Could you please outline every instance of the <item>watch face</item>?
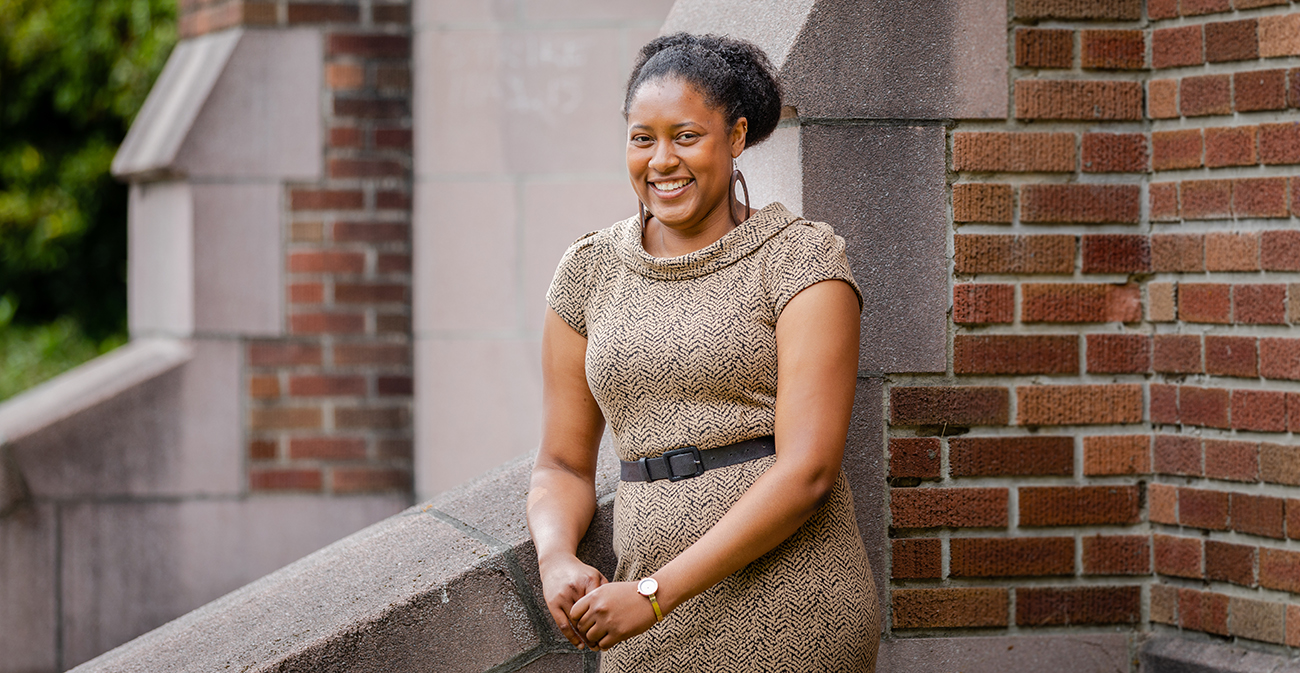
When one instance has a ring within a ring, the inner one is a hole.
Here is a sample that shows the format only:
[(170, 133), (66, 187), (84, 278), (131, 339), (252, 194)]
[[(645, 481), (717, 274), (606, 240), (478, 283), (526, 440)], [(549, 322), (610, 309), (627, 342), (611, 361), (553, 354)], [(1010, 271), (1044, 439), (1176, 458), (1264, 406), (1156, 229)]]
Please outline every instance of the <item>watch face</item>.
[(653, 578), (648, 577), (641, 580), (638, 584), (638, 593), (644, 596), (649, 596), (654, 595), (657, 591), (657, 581)]

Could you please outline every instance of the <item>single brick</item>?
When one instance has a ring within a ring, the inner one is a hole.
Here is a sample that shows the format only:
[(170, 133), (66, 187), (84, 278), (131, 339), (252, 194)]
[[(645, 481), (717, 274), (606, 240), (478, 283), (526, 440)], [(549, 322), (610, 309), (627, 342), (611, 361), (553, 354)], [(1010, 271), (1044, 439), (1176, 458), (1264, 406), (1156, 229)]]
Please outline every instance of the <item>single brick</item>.
[(251, 430), (272, 430), (313, 429), (322, 427), (322, 409), (314, 407), (274, 407), (272, 408), (253, 408), (249, 410), (249, 426)]
[(1073, 31), (1066, 29), (1050, 29), (1020, 28), (1015, 31), (1015, 63), (1016, 67), (1047, 69), (1068, 69), (1073, 67)]
[(1230, 517), (1232, 529), (1238, 532), (1279, 539), (1284, 539), (1285, 513), (1285, 502), (1283, 498), (1253, 495), (1242, 493), (1232, 493), (1230, 500)]
[(1287, 537), (1291, 539), (1300, 539), (1300, 499), (1293, 499), (1287, 498), (1286, 513), (1287, 521), (1286, 523)]
[(1153, 271), (1164, 272), (1198, 272), (1205, 271), (1204, 236), (1200, 234), (1153, 234), (1151, 238), (1152, 260)]
[(358, 190), (331, 190), (298, 188), (290, 191), (290, 208), (295, 211), (310, 210), (358, 210), (364, 208), (364, 193)]
[(1123, 20), (1128, 21), (1141, 19), (1141, 0), (1019, 0), (1015, 5), (1015, 14), (1017, 18), (1036, 19), (1045, 19), (1049, 18), (1062, 19)]
[(357, 396), (366, 394), (366, 382), (364, 377), (358, 376), (295, 375), (290, 378), (289, 385), (289, 391), (291, 395), (308, 397), (313, 396)]
[(1300, 231), (1289, 230), (1267, 231), (1261, 233), (1261, 267), (1267, 271), (1300, 271)]
[(408, 471), (400, 469), (371, 467), (334, 467), (331, 472), (331, 488), (336, 493), (410, 490), (411, 475)]
[(1149, 385), (1150, 395), (1150, 419), (1153, 424), (1177, 424), (1179, 420), (1178, 399), (1178, 386), (1153, 383)]
[(1178, 190), (1178, 184), (1171, 182), (1165, 183), (1151, 183), (1148, 188), (1149, 216), (1152, 222), (1166, 222), (1177, 221), (1180, 217)]
[(1204, 388), (1189, 386), (1179, 386), (1179, 420), (1184, 424), (1225, 429), (1229, 428), (1228, 418), (1229, 408), (1229, 391), (1216, 388)]
[(410, 243), (410, 226), (404, 223), (384, 222), (337, 222), (332, 226), (333, 239), (338, 242), (395, 243)]
[(1111, 172), (1143, 172), (1147, 170), (1149, 162), (1149, 154), (1146, 135), (1138, 133), (1084, 133), (1082, 141), (1082, 167), (1084, 172), (1106, 173)]
[(343, 304), (358, 304), (406, 303), (408, 299), (409, 288), (406, 284), (384, 283), (336, 283), (334, 289), (334, 298), (336, 303)]
[(1235, 73), (1233, 76), (1234, 106), (1237, 112), (1243, 112), (1286, 109), (1287, 105), (1286, 71), (1282, 69)]
[(1154, 483), (1149, 486), (1148, 495), (1149, 518), (1151, 522), (1173, 525), (1178, 525), (1177, 512), (1177, 488), (1171, 485), (1158, 483)]
[(1262, 163), (1271, 165), (1300, 163), (1300, 122), (1288, 122), (1290, 123), (1261, 124), (1259, 134), (1259, 150)]
[(1140, 494), (1137, 486), (1071, 486), (1019, 487), (1019, 524), (1023, 526), (1116, 525), (1137, 523), (1140, 519)]
[(1155, 282), (1147, 284), (1148, 304), (1148, 319), (1154, 322), (1173, 322), (1176, 317), (1176, 309), (1175, 290), (1176, 284), (1167, 282)]
[(290, 241), (297, 243), (318, 243), (324, 241), (324, 223), (317, 221), (313, 222), (292, 222), (290, 225)]
[(1071, 235), (1039, 235), (1021, 236), (990, 234), (956, 234), (954, 238), (954, 268), (957, 273), (1001, 273), (1012, 274), (1045, 273), (1068, 274), (1073, 272), (1075, 260), (1075, 237)]
[(296, 460), (300, 459), (339, 460), (362, 460), (367, 457), (366, 440), (362, 438), (344, 437), (294, 437), (289, 440), (289, 457)]
[(1236, 21), (1212, 22), (1204, 25), (1205, 58), (1209, 62), (1224, 62), (1256, 59), (1260, 56), (1257, 35), (1257, 22), (1254, 18)]
[(895, 387), (890, 390), (890, 418), (893, 425), (946, 425), (959, 426), (982, 425), (1006, 425), (1009, 419), (1009, 396), (1007, 388), (966, 386), (958, 387), (936, 386), (918, 387)]
[(1076, 162), (1075, 135), (1070, 133), (958, 132), (953, 134), (953, 169), (959, 171), (1004, 172), (1071, 172), (1075, 170)]
[(1259, 55), (1265, 58), (1300, 55), (1300, 13), (1267, 16), (1259, 18)]
[(942, 544), (940, 539), (926, 538), (928, 539), (897, 539), (891, 541), (891, 571), (893, 579), (939, 579), (942, 575)]
[(965, 528), (1000, 528), (1008, 525), (1008, 493), (1006, 488), (894, 488), (890, 490), (891, 506), (891, 525), (896, 528), (911, 529), (946, 527)]
[(1264, 378), (1291, 380), (1300, 380), (1300, 339), (1280, 338), (1261, 338), (1259, 345), (1260, 373)]
[(1143, 92), (1141, 83), (1124, 81), (1032, 80), (1018, 80), (1015, 84), (1015, 116), (1019, 119), (1044, 119), (1100, 121), (1141, 120), (1143, 108)]
[(1258, 481), (1258, 446), (1255, 442), (1214, 439), (1204, 439), (1205, 476), (1216, 479), (1246, 482)]
[(254, 376), (249, 378), (249, 395), (254, 398), (265, 399), (280, 397), (281, 393), (281, 388), (278, 377), (272, 376)]
[(328, 161), (327, 170), (328, 177), (341, 179), (354, 178), (400, 177), (405, 175), (407, 171), (406, 167), (400, 162), (392, 160), (357, 159), (343, 158), (333, 158)]
[(1026, 185), (1021, 188), (1021, 221), (1027, 223), (1135, 223), (1139, 222), (1140, 188), (1135, 185), (1043, 184)]
[(949, 440), (949, 474), (954, 477), (974, 476), (1035, 475), (1072, 475), (1074, 464), (1074, 439), (1068, 436), (1031, 436), (1027, 437), (955, 437)]
[(320, 469), (250, 468), (248, 476), (250, 489), (259, 491), (266, 490), (280, 490), (317, 491), (321, 490), (323, 481)]
[(1083, 465), (1085, 476), (1147, 474), (1151, 472), (1151, 437), (1147, 435), (1096, 435), (1083, 437), (1084, 458)]
[[(358, 64), (346, 63), (331, 63), (326, 66), (326, 83), (330, 89), (337, 91), (361, 88), (365, 82), (365, 69)], [(357, 128), (347, 129), (358, 133)]]
[(401, 24), (406, 25), (410, 23), (410, 8), (402, 5), (388, 5), (374, 4), (371, 9), (373, 21), (378, 24), (387, 23)]
[[(1266, 482), (1296, 486), (1300, 486), (1300, 445), (1285, 445), (1265, 442), (1260, 444), (1260, 463), (1262, 479)], [(1300, 537), (1300, 529), (1289, 528), (1290, 537)]]
[(303, 313), (291, 315), (289, 321), (290, 331), (295, 334), (356, 334), (365, 332), (365, 316), (360, 314)]
[(1253, 378), (1258, 376), (1256, 337), (1246, 337), (1207, 335), (1205, 339), (1205, 372), (1216, 375)]
[(1150, 589), (1150, 601), (1149, 614), (1152, 622), (1174, 626), (1178, 626), (1178, 616), (1177, 612), (1178, 602), (1178, 592), (1176, 588), (1161, 584), (1151, 584)]
[(360, 19), (360, 8), (356, 6), (335, 4), (291, 2), (287, 8), (287, 19), (290, 24), (311, 23), (358, 23)]
[(1075, 548), (1073, 537), (1033, 537), (1029, 538), (954, 538), (949, 541), (950, 549), (949, 577), (1012, 577), (1070, 575), (1074, 574)]
[(381, 376), (376, 379), (376, 386), (378, 395), (383, 396), (409, 396), (413, 394), (413, 378), (408, 376)]
[(1081, 37), (1082, 67), (1094, 69), (1142, 69), (1145, 65), (1145, 33), (1141, 30), (1083, 30)]
[(1256, 548), (1252, 546), (1233, 544), (1211, 540), (1207, 540), (1204, 547), (1205, 561), (1205, 576), (1207, 580), (1228, 582), (1249, 587), (1255, 585)]
[(1182, 182), (1180, 186), (1182, 209), (1182, 214), (1185, 219), (1213, 219), (1230, 217), (1231, 211), (1232, 180), (1201, 180)]
[(1014, 318), (1014, 286), (1001, 284), (956, 284), (953, 289), (953, 321), (957, 324), (1011, 323)]
[(1205, 130), (1205, 166), (1212, 168), (1231, 166), (1246, 166), (1258, 163), (1255, 147), (1257, 127), (1253, 126), (1209, 128)]
[(1025, 322), (1079, 323), (1088, 322), (1136, 322), (1141, 320), (1141, 308), (1140, 287), (1135, 284), (1118, 285), (1104, 284), (1061, 283), (1057, 284), (1022, 284), (1022, 300), (1021, 319)]
[(1157, 29), (1152, 32), (1152, 66), (1157, 69), (1201, 64), (1204, 60), (1203, 50), (1202, 28), (1199, 24), (1179, 27)]
[(247, 353), (247, 364), (252, 367), (279, 367), (283, 366), (316, 365), (322, 364), (322, 348), (318, 345), (276, 341), (278, 342), (256, 342), (250, 343)]
[(1153, 337), (1153, 369), (1158, 372), (1167, 373), (1199, 373), (1203, 370), (1201, 336), (1192, 334), (1158, 334)]
[(1225, 324), (1231, 322), (1231, 286), (1224, 284), (1200, 283), (1180, 283), (1178, 287), (1178, 310), (1180, 319), (1189, 322)]
[(1228, 0), (1181, 0), (1180, 7), (1180, 13), (1184, 16), (1196, 16), (1215, 13), (1226, 12), (1232, 9)]
[(1091, 373), (1142, 373), (1151, 370), (1151, 338), (1141, 334), (1088, 334), (1087, 338), (1087, 370)]
[(1083, 625), (1137, 624), (1141, 617), (1141, 586), (1102, 587), (1086, 586), (1082, 587), (1041, 587), (1016, 589), (1016, 623), (1023, 626), (1060, 626)]
[(1290, 0), (1233, 0), (1233, 7), (1237, 10), (1289, 4)]
[(1159, 131), (1151, 133), (1152, 151), (1152, 168), (1157, 171), (1200, 167), (1202, 163), (1203, 149), (1203, 135), (1201, 129), (1185, 129), (1172, 131)]
[(1085, 234), (1082, 241), (1082, 269), (1084, 273), (1121, 273), (1142, 272), (1151, 271), (1151, 254), (1149, 237), (1142, 235), (1117, 234)]
[(940, 477), (940, 458), (941, 448), (939, 439), (932, 437), (919, 437), (917, 438), (890, 438), (889, 443), (890, 456), (889, 471), (890, 478), (907, 478), (936, 479)]
[(324, 273), (357, 274), (365, 272), (365, 253), (355, 252), (316, 251), (314, 252), (295, 252), (290, 254), (288, 261), (288, 272), (293, 273)]
[(1284, 218), (1288, 216), (1286, 197), (1286, 178), (1246, 178), (1233, 180), (1233, 211), (1237, 218), (1255, 217), (1262, 218)]
[(1300, 107), (1300, 68), (1288, 69), (1288, 102), (1291, 107)]
[(1259, 641), (1279, 644), (1284, 643), (1286, 604), (1238, 597), (1232, 597), (1229, 602), (1229, 635)]
[(1180, 112), (1187, 117), (1232, 114), (1231, 77), (1226, 75), (1210, 75), (1187, 77), (1182, 79), (1180, 87)]
[(1161, 574), (1196, 579), (1202, 577), (1202, 547), (1200, 539), (1155, 534), (1153, 538), (1154, 553), (1156, 572)]
[(411, 197), (409, 193), (398, 191), (382, 190), (375, 193), (375, 207), (380, 210), (409, 210), (411, 207)]
[(336, 344), (333, 348), (333, 362), (338, 365), (407, 365), (411, 362), (410, 350), (408, 346), (400, 344)]
[(335, 425), (340, 428), (397, 429), (408, 427), (410, 412), (407, 407), (336, 407), (334, 411)]
[(1287, 286), (1279, 284), (1246, 284), (1248, 285), (1233, 285), (1233, 320), (1238, 323), (1255, 324), (1283, 324), (1286, 320), (1286, 302)]
[(1139, 384), (1103, 384), (1101, 385), (1023, 386), (1017, 387), (1018, 425), (1071, 425), (1136, 423), (1142, 421), (1142, 390)]
[(1196, 437), (1184, 435), (1156, 435), (1154, 442), (1154, 472), (1161, 474), (1199, 476), (1203, 474), (1202, 465), (1202, 441)]
[(367, 97), (349, 97), (335, 96), (332, 108), (333, 114), (337, 117), (367, 119), (380, 119), (397, 121), (410, 116), (409, 103), (403, 99), (398, 99)]
[(1289, 179), (1290, 189), (1290, 198), (1292, 215), (1300, 216), (1300, 177), (1293, 177)]
[(324, 302), (324, 285), (321, 283), (291, 283), (288, 288), (289, 302), (295, 304), (319, 304)]
[[(1237, 429), (1250, 430), (1265, 432), (1286, 432), (1288, 416), (1285, 393), (1277, 391), (1243, 390), (1234, 390), (1232, 394), (1232, 426)], [(1253, 481), (1256, 477), (1252, 476), (1249, 480)]]
[(1265, 547), (1260, 549), (1259, 584), (1267, 588), (1276, 589), (1293, 593), (1300, 593), (1300, 552), (1275, 549)]
[(1224, 636), (1228, 635), (1228, 615), (1229, 597), (1211, 592), (1203, 592), (1192, 589), (1180, 589), (1178, 611), (1182, 628), (1190, 630), (1203, 631)]
[(401, 35), (366, 34), (334, 33), (328, 36), (327, 54), (332, 55), (347, 55), (365, 58), (404, 58), (409, 56), (411, 39), (407, 36)]
[(1079, 373), (1078, 338), (1074, 335), (957, 335), (954, 339), (953, 363), (955, 374), (1028, 374), (1032, 373), (1055, 374)]
[(249, 460), (273, 460), (277, 457), (278, 449), (278, 442), (270, 440), (253, 440), (249, 442), (247, 456)]
[(973, 222), (1010, 223), (1012, 216), (1012, 186), (1004, 184), (978, 183), (960, 183), (952, 186), (954, 222)]
[(1140, 575), (1150, 573), (1150, 541), (1147, 535), (1122, 535), (1110, 536), (1094, 535), (1083, 537), (1083, 563), (1084, 573), (1090, 575)]
[(895, 589), (891, 591), (892, 624), (894, 629), (944, 628), (981, 628), (1004, 627), (1008, 624), (1009, 602), (1008, 590), (1001, 588), (929, 588), (923, 589)]
[(1180, 117), (1178, 101), (1179, 80), (1175, 79), (1152, 80), (1148, 84), (1147, 100), (1148, 110), (1148, 116), (1154, 119), (1168, 119)]
[(1187, 526), (1215, 530), (1228, 530), (1229, 494), (1225, 492), (1180, 487), (1178, 495), (1180, 524)]
[(1285, 637), (1285, 644), (1291, 648), (1300, 647), (1300, 605), (1292, 604), (1286, 604), (1285, 624), (1286, 628)]

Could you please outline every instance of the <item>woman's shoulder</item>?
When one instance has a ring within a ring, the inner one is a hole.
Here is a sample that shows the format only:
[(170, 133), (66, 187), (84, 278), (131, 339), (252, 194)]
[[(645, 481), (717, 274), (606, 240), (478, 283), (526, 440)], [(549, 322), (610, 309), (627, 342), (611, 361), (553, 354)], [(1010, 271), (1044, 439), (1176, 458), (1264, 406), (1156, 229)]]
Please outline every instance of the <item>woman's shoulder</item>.
[(769, 252), (783, 256), (794, 255), (843, 255), (846, 247), (844, 239), (836, 234), (832, 226), (826, 223), (809, 220), (796, 215), (791, 214), (789, 222), (768, 243)]

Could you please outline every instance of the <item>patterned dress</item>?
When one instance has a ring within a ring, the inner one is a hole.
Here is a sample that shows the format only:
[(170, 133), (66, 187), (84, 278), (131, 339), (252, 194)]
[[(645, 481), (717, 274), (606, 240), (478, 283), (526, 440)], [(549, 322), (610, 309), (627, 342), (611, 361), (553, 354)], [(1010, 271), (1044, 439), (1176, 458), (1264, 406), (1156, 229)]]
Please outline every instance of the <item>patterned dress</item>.
[[(674, 258), (654, 258), (644, 251), (636, 216), (582, 238), (565, 253), (546, 299), (559, 316), (588, 340), (585, 364), (588, 383), (611, 429), (620, 459), (634, 460), (690, 444), (704, 450), (774, 433), (777, 368), (775, 329), (780, 312), (796, 293), (819, 281), (839, 278), (858, 290), (847, 262), (844, 242), (828, 225), (802, 220), (774, 202), (704, 249)], [(880, 631), (879, 608), (865, 550), (855, 520), (851, 493), (842, 470), (829, 499), (798, 531), (773, 550), (677, 608), (660, 623), (602, 654), (602, 672), (873, 671)], [(634, 581), (656, 572), (709, 530), (776, 460), (774, 456), (715, 470), (681, 481), (621, 482), (616, 495), (613, 543), (619, 560), (614, 581)]]

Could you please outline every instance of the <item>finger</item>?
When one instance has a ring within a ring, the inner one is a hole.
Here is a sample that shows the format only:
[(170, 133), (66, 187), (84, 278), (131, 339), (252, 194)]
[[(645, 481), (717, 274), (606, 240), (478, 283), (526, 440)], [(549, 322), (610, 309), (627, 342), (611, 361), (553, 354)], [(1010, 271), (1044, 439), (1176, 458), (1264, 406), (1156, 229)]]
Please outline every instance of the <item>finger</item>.
[(569, 619), (575, 624), (579, 623), (588, 611), (591, 604), (591, 594), (587, 594), (574, 603), (567, 612)]
[(584, 634), (574, 625), (570, 622), (570, 627), (572, 631), (581, 643), (574, 643), (580, 647), (585, 647), (592, 649), (591, 643), (586, 639)]
[(579, 646), (582, 642), (579, 635), (574, 630), (567, 615), (562, 611), (548, 605), (551, 616), (563, 635), (574, 645)]

